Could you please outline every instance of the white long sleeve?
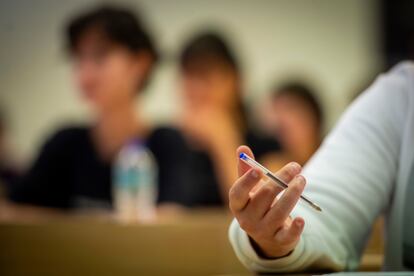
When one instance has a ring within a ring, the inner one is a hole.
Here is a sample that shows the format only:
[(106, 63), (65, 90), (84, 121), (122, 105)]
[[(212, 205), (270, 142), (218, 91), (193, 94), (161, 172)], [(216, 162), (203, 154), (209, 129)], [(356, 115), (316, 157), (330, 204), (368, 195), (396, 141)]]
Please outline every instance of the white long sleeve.
[(411, 63), (403, 63), (388, 73), (379, 77), (374, 84), (355, 101), (343, 116), (337, 126), (326, 139), (324, 143), (305, 168), (303, 173), (307, 180), (307, 185), (304, 194), (320, 205), (324, 212), (319, 213), (305, 205), (299, 203), (292, 212), (292, 217), (299, 216), (305, 218), (305, 228), (298, 245), (288, 257), (272, 260), (261, 259), (252, 247), (246, 234), (234, 219), (229, 231), (230, 240), (238, 257), (245, 266), (254, 271), (267, 272), (285, 272), (324, 269), (340, 270), (357, 268), (361, 252), (364, 247), (373, 222), (382, 211), (389, 206), (397, 173), (402, 135), (408, 107), (407, 100), (410, 84), (406, 83), (411, 79), (407, 74), (413, 74), (414, 68)]

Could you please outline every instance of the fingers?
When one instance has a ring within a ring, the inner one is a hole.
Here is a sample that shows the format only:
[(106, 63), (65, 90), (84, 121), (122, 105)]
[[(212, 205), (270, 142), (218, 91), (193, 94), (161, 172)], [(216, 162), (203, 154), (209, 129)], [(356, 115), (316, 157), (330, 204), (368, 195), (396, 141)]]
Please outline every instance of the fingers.
[(285, 189), (284, 193), (276, 202), (273, 206), (268, 212), (265, 216), (265, 220), (275, 223), (279, 225), (283, 225), (283, 223), (289, 215), (299, 199), (304, 189), (306, 182), (305, 178), (301, 175), (297, 175), (289, 184), (289, 188)]
[(275, 175), (287, 183), (289, 183), (296, 175), (300, 173), (302, 169), (300, 165), (298, 163), (294, 162), (290, 162), (281, 169), (275, 173)]
[(255, 220), (259, 220), (263, 218), (263, 217), (268, 211), (276, 197), (283, 189), (272, 182), (267, 181), (267, 182), (258, 186), (260, 186), (255, 193), (251, 198), (249, 203), (245, 210), (245, 215), (249, 216), (255, 219)]
[[(257, 219), (261, 219), (267, 212), (271, 207), (276, 197), (283, 189), (279, 186), (272, 181), (274, 180), (267, 179), (263, 185), (258, 185), (253, 188), (254, 193), (251, 192), (251, 198), (249, 203), (246, 208), (245, 213)], [(296, 175), (300, 172), (301, 168), (297, 163), (292, 162), (288, 164), (278, 171), (278, 176), (285, 181), (288, 182)]]
[[(288, 183), (289, 182), (293, 179), (293, 177), (300, 173), (302, 168), (301, 167), (298, 163), (294, 162), (290, 162), (281, 169), (275, 173), (275, 175), (284, 181)], [(249, 165), (242, 161), (238, 158), (238, 171), (238, 175), (241, 176), (247, 172), (251, 167)], [(244, 153), (253, 158), (254, 158), (254, 155), (249, 147), (242, 145), (237, 150), (237, 158), (242, 153)]]
[[(253, 169), (248, 165), (241, 161), (239, 161), (238, 167), (239, 173), (244, 173), (231, 188), (229, 195), (229, 202), (230, 208), (234, 213), (246, 209), (243, 216), (249, 216), (254, 222), (262, 218), (268, 211), (271, 208), (276, 196), (283, 190), (270, 180), (269, 180), (263, 185), (258, 185), (260, 177), (256, 179), (258, 173), (261, 176), (260, 170)], [(290, 162), (275, 174), (284, 181), (288, 182), (301, 171), (301, 166), (296, 163)], [(240, 146), (237, 151), (238, 154), (243, 153), (253, 157), (251, 150), (246, 146)], [(247, 170), (250, 173), (246, 173)]]
[(296, 217), (291, 223), (288, 227), (282, 229), (276, 233), (275, 238), (277, 242), (285, 244), (290, 244), (294, 243), (298, 241), (300, 236), (303, 231), (305, 222), (304, 222), (303, 218), (299, 217)]
[[(288, 188), (284, 190), (270, 180), (264, 181), (260, 181), (262, 174), (260, 170), (251, 168), (247, 165), (239, 163), (239, 174), (244, 173), (232, 187), (229, 194), (230, 200), (230, 207), (234, 214), (240, 226), (257, 244), (266, 256), (275, 257), (285, 256), (294, 249), (304, 228), (304, 220), (301, 218), (290, 219), (289, 215), (299, 199), (305, 185), (305, 179), (299, 175), (301, 168), (297, 163), (289, 163), (275, 174), (284, 181), (288, 183)], [(250, 149), (243, 146), (238, 149), (238, 153), (244, 152), (250, 156), (252, 156)], [(276, 200), (276, 196), (283, 191), (283, 195)]]
[(231, 210), (235, 213), (240, 211), (244, 209), (250, 198), (249, 194), (253, 187), (258, 184), (261, 179), (262, 174), (261, 171), (255, 168), (252, 168), (249, 170), (234, 183), (229, 192), (229, 206)]
[(244, 153), (253, 158), (254, 158), (254, 155), (249, 147), (243, 145), (239, 147), (238, 147), (237, 151), (238, 165), (238, 173), (239, 177), (246, 173), (250, 168), (251, 167), (239, 159), (239, 155), (242, 153)]
[[(292, 222), (289, 215), (299, 199), (305, 185), (305, 179), (298, 174), (301, 172), (301, 166), (293, 162), (288, 164), (274, 174), (288, 184), (288, 188), (284, 190), (271, 180), (261, 181), (262, 173), (260, 169), (251, 167), (239, 159), (238, 166), (239, 179), (234, 184), (230, 190), (229, 195), (229, 202), (230, 208), (238, 221), (241, 228), (248, 233), (249, 236), (254, 239), (269, 256), (281, 256), (285, 255), (293, 249), (299, 239), (304, 227), (304, 220), (301, 218), (295, 218)], [(246, 146), (240, 146), (237, 150), (237, 155), (244, 153), (253, 158), (254, 158), (252, 151)], [(276, 200), (276, 196), (283, 191), (283, 195)]]

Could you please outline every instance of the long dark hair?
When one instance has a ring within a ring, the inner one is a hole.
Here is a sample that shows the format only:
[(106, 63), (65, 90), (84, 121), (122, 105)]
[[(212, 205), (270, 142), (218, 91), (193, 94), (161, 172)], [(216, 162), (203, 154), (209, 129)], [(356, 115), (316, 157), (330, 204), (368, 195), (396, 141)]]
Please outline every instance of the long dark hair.
[[(213, 66), (222, 65), (226, 66), (232, 70), (239, 80), (241, 77), (241, 70), (239, 62), (234, 52), (222, 35), (212, 31), (208, 31), (199, 34), (192, 38), (186, 43), (181, 52), (179, 58), (181, 69), (185, 72), (190, 72), (197, 69), (198, 66), (202, 65)], [(237, 96), (236, 111), (241, 121), (241, 127), (246, 129), (247, 121), (246, 112), (242, 97), (242, 91), (238, 91)], [(241, 90), (240, 83), (239, 84), (239, 90)]]

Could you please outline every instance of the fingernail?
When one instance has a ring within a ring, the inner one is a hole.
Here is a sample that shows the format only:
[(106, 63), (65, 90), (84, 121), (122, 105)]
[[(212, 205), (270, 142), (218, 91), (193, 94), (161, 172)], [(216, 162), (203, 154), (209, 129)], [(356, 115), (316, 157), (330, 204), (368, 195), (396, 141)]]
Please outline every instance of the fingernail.
[(298, 163), (294, 162), (291, 162), (290, 164), (290, 168), (292, 172), (292, 173), (296, 174), (300, 172), (301, 171), (301, 167)]
[(260, 177), (259, 176), (258, 172), (254, 169), (252, 169), (250, 175), (252, 176), (250, 177), (256, 178)]
[(303, 221), (299, 220), (296, 221), (296, 226), (299, 228), (303, 227)]
[(297, 182), (302, 185), (305, 185), (306, 181), (304, 177), (302, 175), (298, 175), (295, 177)]

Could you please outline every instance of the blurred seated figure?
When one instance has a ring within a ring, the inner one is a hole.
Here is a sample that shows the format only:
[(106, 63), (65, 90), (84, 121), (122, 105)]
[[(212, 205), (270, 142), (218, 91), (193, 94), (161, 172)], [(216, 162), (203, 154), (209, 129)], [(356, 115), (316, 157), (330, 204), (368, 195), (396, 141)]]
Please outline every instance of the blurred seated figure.
[(295, 161), (303, 166), (318, 148), (322, 140), (323, 122), (323, 114), (322, 109), (312, 89), (305, 85), (299, 82), (289, 82), (275, 88), (264, 108), (264, 126), (267, 132), (276, 137), (280, 143), (282, 149), (281, 153), (270, 157), (276, 165), (273, 169), (279, 169), (288, 162)]
[[(10, 198), (16, 202), (61, 208), (83, 208), (93, 205), (106, 208), (112, 207), (111, 169), (117, 154), (124, 145), (136, 140), (143, 141), (152, 152), (158, 165), (159, 202), (178, 201), (172, 185), (182, 182), (183, 168), (180, 159), (173, 159), (174, 151), (182, 152), (184, 143), (178, 132), (165, 128), (154, 129), (144, 121), (136, 109), (136, 96), (142, 92), (157, 58), (157, 53), (149, 34), (136, 16), (128, 10), (121, 7), (111, 6), (103, 6), (87, 11), (71, 20), (66, 29), (66, 40), (70, 56), (73, 62), (73, 75), (83, 99), (89, 105), (94, 120), (90, 125), (68, 127), (58, 131), (47, 140), (31, 168), (27, 172), (12, 188)], [(82, 201), (89, 204), (82, 205)]]
[(0, 195), (6, 191), (11, 184), (18, 176), (20, 172), (20, 166), (15, 155), (14, 154), (8, 139), (7, 134), (7, 125), (6, 120), (3, 113), (0, 112)]
[(242, 76), (238, 61), (231, 49), (220, 35), (212, 32), (205, 32), (197, 35), (188, 41), (182, 50), (180, 57), (180, 67), (183, 103), (183, 113), (180, 120), (180, 127), (187, 141), (190, 151), (188, 172), (192, 181), (186, 189), (190, 205), (221, 205), (227, 202), (228, 191), (237, 175), (234, 169), (237, 161), (234, 157), (234, 151), (239, 145), (244, 143), (250, 145), (254, 150), (259, 161), (263, 155), (278, 150), (280, 146), (272, 139), (267, 139), (256, 135), (248, 124), (242, 101)]

